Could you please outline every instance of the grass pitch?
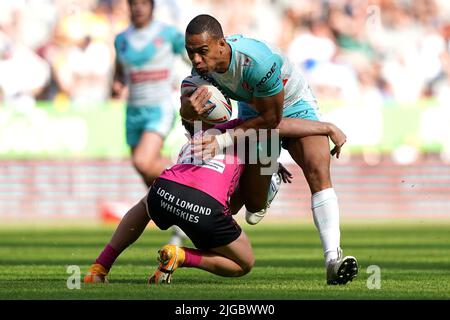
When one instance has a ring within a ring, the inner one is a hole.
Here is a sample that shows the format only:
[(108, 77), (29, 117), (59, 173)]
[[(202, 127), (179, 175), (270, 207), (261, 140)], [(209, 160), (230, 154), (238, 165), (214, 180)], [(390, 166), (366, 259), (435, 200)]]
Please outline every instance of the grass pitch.
[[(239, 278), (224, 278), (194, 269), (179, 269), (174, 273), (172, 285), (167, 286), (149, 287), (146, 283), (147, 277), (156, 267), (156, 251), (168, 238), (170, 234), (153, 228), (147, 229), (139, 240), (121, 255), (109, 274), (110, 285), (81, 285), (80, 289), (67, 289), (67, 280), (70, 275), (66, 272), (69, 265), (78, 265), (81, 270), (81, 278), (109, 239), (114, 227), (0, 227), (0, 299), (188, 299), (192, 300), (239, 299), (269, 299), (273, 300), (296, 299), (450, 299), (450, 223), (366, 224), (342, 224), (341, 231), (344, 254), (356, 256), (360, 264), (360, 273), (354, 281), (345, 286), (326, 286), (325, 281), (325, 271), (323, 266), (322, 251), (317, 232), (312, 224), (283, 225), (266, 223), (253, 227), (244, 227), (252, 242), (256, 258), (256, 265), (249, 275)], [(372, 265), (379, 266), (381, 273), (381, 289), (369, 289), (367, 284), (372, 282), (366, 268)]]

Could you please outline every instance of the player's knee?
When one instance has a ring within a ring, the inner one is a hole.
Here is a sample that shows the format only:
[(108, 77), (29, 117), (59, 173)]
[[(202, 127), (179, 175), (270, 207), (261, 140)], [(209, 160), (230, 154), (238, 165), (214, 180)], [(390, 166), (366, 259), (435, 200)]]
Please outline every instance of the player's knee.
[(253, 256), (246, 260), (241, 262), (240, 265), (242, 272), (241, 276), (248, 274), (252, 269), (255, 263), (255, 260)]
[(133, 156), (132, 161), (134, 167), (135, 167), (137, 171), (141, 173), (145, 171), (147, 164), (143, 157), (135, 156)]
[(138, 157), (133, 157), (133, 164), (137, 171), (142, 175), (149, 178), (154, 178), (158, 177), (160, 173), (158, 168), (153, 165), (156, 162), (151, 159), (146, 158), (137, 156)]
[(305, 163), (303, 167), (302, 168), (306, 178), (310, 181), (322, 182), (326, 182), (330, 180), (330, 170), (328, 165), (327, 164), (323, 164), (319, 162), (308, 162), (310, 163)]
[(325, 188), (329, 188), (331, 185), (330, 171), (328, 166), (320, 165), (309, 165), (311, 166), (306, 166), (302, 168), (306, 179), (309, 185), (312, 192), (314, 193), (321, 190)]

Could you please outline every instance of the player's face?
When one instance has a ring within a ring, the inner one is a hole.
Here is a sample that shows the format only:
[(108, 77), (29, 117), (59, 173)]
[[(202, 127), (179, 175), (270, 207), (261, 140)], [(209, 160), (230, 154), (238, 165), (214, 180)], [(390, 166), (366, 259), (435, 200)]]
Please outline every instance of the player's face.
[(135, 27), (139, 28), (144, 26), (151, 20), (152, 12), (153, 8), (150, 0), (131, 0), (130, 4), (131, 20)]
[(200, 75), (209, 73), (210, 72), (223, 72), (220, 68), (223, 58), (223, 54), (225, 42), (224, 39), (216, 39), (212, 37), (206, 32), (199, 34), (186, 34), (186, 50), (194, 68)]

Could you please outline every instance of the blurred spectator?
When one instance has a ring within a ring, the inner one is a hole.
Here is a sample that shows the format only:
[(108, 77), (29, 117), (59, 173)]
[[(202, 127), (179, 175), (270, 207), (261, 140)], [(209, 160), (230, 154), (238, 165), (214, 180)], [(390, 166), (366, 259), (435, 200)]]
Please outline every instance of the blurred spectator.
[(50, 68), (48, 63), (27, 47), (19, 43), (15, 43), (4, 34), (0, 33), (0, 89), (2, 98), (7, 105), (13, 106), (19, 108), (27, 108), (34, 107), (35, 103), (35, 97), (39, 95), (50, 79)]
[[(319, 98), (343, 99), (378, 105), (388, 102), (409, 103), (425, 97), (447, 97), (448, 85), (448, 64), (450, 29), (450, 1), (445, 0), (196, 0), (156, 0), (155, 13), (158, 19), (177, 25), (183, 31), (186, 23), (197, 14), (208, 13), (217, 17), (222, 23), (226, 34), (239, 33), (276, 43), (285, 50), (298, 66), (303, 69)], [(23, 52), (28, 51), (28, 62), (35, 53), (46, 59), (51, 68), (49, 85), (39, 97), (49, 99), (66, 95), (70, 101), (82, 103), (108, 100), (114, 60), (113, 41), (115, 35), (127, 26), (129, 13), (126, 0), (1, 0), (0, 5), (0, 32)], [(10, 96), (9, 89), (3, 88), (3, 96)], [(180, 78), (188, 71), (180, 68)]]
[(110, 82), (110, 75), (112, 63), (111, 53), (107, 45), (99, 41), (93, 41), (90, 36), (85, 36), (83, 40), (78, 43), (78, 45), (67, 48), (65, 52), (65, 59), (59, 67), (56, 74), (57, 81), (63, 91), (67, 93), (73, 103), (79, 105), (83, 104), (91, 106), (90, 103), (93, 103), (106, 101), (110, 94), (107, 86)]
[(440, 50), (435, 50), (440, 53), (438, 57), (439, 61), (438, 63), (441, 67), (440, 72), (433, 80), (429, 82), (429, 88), (428, 86), (430, 96), (435, 96), (439, 102), (443, 105), (447, 105), (450, 100), (450, 23), (444, 25), (441, 29), (441, 33), (440, 33), (442, 41), (439, 47)]
[(55, 79), (62, 93), (66, 94), (71, 101), (79, 106), (90, 106), (94, 103), (106, 101), (110, 94), (109, 89), (112, 70), (113, 58), (112, 46), (113, 36), (110, 29), (110, 14), (112, 10), (112, 3), (107, 1), (94, 2), (84, 1), (81, 6), (75, 8), (65, 7), (67, 14), (60, 18), (55, 34), (56, 38), (56, 45), (49, 59), (55, 59), (54, 70)]
[(321, 97), (344, 99), (350, 101), (355, 98), (357, 88), (356, 83), (356, 76), (351, 68), (343, 64), (338, 63), (334, 60), (338, 52), (338, 47), (334, 36), (326, 22), (321, 20), (316, 20), (310, 21), (308, 20), (304, 22), (305, 25), (297, 27), (298, 31), (297, 35), (288, 47), (288, 55), (297, 66), (302, 69), (314, 90), (315, 94)]
[(294, 63), (299, 66), (305, 66), (305, 64), (314, 61), (318, 63), (323, 62), (331, 61), (337, 53), (338, 48), (333, 34), (325, 21), (315, 20), (316, 21), (306, 22), (306, 26), (297, 27), (298, 33), (288, 47), (288, 54)]

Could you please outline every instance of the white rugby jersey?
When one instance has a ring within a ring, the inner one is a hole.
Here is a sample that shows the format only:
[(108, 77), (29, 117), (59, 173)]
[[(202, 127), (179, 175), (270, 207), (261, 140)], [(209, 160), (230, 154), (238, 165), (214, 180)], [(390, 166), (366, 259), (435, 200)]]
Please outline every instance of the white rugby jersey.
[(253, 97), (263, 97), (272, 96), (280, 92), (284, 88), (285, 92), (284, 105), (285, 109), (301, 100), (310, 101), (316, 100), (309, 86), (300, 71), (290, 62), (288, 58), (277, 49), (257, 40), (244, 37), (240, 35), (226, 37), (227, 43), (231, 46), (232, 54), (229, 69), (224, 73), (213, 72), (206, 75), (215, 80), (220, 88), (232, 99), (249, 103), (252, 102)]
[(172, 87), (174, 58), (176, 54), (182, 54), (185, 49), (184, 35), (177, 30), (176, 28), (157, 21), (151, 21), (147, 27), (139, 29), (131, 26), (121, 33), (117, 35), (114, 44), (116, 52), (116, 58), (123, 68), (129, 89), (128, 106), (138, 107), (159, 105), (163, 101), (170, 100)]

